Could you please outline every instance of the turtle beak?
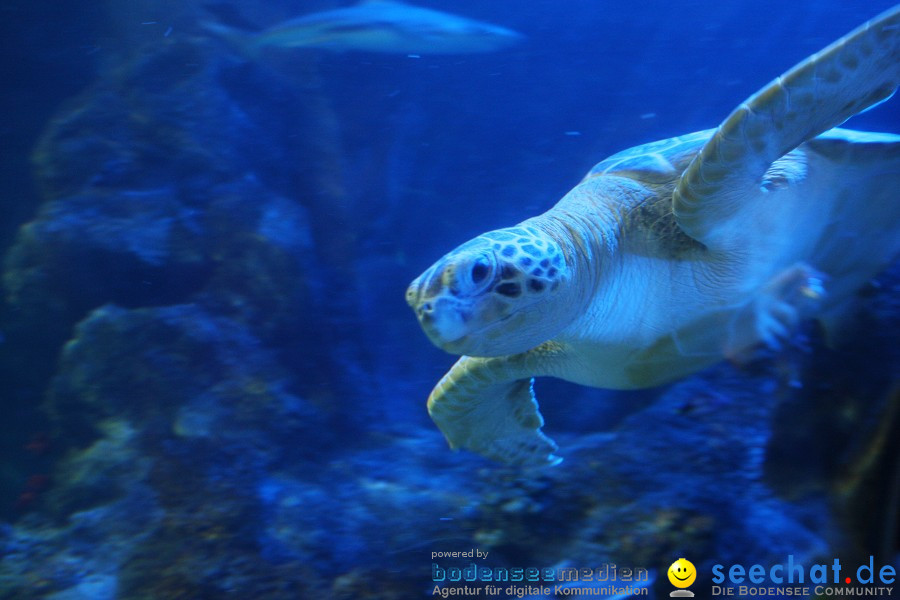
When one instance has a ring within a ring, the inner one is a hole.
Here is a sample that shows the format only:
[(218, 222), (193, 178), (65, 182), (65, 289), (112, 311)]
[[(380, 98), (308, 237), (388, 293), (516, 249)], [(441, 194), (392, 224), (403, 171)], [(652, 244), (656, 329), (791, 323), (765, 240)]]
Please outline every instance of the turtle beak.
[(434, 302), (432, 300), (440, 296), (443, 285), (439, 263), (431, 267), (414, 280), (409, 285), (406, 292), (406, 299), (407, 303), (414, 311), (420, 320), (424, 314), (430, 313), (433, 309)]
[(411, 282), (406, 291), (406, 301), (415, 314), (422, 327), (428, 331), (430, 325), (434, 319), (434, 302), (426, 300), (424, 290), (426, 286), (422, 285), (429, 280), (429, 274), (433, 271), (433, 267)]
[(429, 274), (434, 269), (433, 268), (427, 271), (411, 282), (406, 291), (406, 301), (416, 314), (418, 318), (422, 312), (422, 305), (427, 303), (423, 303), (423, 281), (426, 281)]
[(469, 315), (462, 311), (457, 300), (441, 294), (443, 287), (440, 270), (433, 267), (424, 273), (410, 284), (406, 292), (406, 301), (414, 312), (425, 334), (439, 348), (452, 352), (450, 345), (466, 335), (467, 331), (466, 323)]

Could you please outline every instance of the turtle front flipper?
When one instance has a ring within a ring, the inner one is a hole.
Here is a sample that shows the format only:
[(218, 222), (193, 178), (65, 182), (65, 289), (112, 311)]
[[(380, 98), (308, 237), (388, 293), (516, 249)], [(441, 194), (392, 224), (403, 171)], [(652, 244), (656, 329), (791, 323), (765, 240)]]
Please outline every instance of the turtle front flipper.
[(540, 431), (543, 422), (532, 388), (532, 372), (525, 369), (531, 352), (507, 357), (481, 358), (463, 356), (437, 384), (429, 397), (427, 405), (429, 414), (445, 436), (452, 449), (465, 448), (500, 462), (519, 465), (556, 465), (562, 460), (553, 454), (558, 446)]
[(680, 228), (689, 236), (711, 247), (727, 240), (741, 225), (736, 218), (750, 196), (747, 191), (766, 189), (766, 174), (777, 160), (804, 142), (838, 125), (850, 117), (890, 97), (900, 83), (900, 4), (863, 25), (821, 51), (803, 61), (752, 96), (731, 113), (683, 173), (673, 193), (673, 210)]

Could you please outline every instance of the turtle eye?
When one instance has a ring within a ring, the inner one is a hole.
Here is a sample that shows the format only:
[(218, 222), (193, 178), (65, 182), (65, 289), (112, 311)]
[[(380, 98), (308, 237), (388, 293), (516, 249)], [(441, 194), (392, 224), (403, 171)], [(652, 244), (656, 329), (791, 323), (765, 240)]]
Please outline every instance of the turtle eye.
[(487, 276), (489, 268), (488, 266), (482, 262), (478, 262), (473, 266), (471, 274), (473, 282), (477, 284), (482, 282)]
[(469, 272), (470, 280), (475, 286), (479, 287), (487, 281), (493, 269), (493, 265), (487, 256), (482, 255), (475, 259), (472, 264)]

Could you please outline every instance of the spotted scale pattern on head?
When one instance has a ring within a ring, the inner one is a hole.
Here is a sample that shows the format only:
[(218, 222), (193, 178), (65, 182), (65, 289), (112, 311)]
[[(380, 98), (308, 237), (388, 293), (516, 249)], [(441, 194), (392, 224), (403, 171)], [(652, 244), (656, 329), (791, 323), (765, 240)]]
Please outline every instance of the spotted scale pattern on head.
[(525, 350), (547, 339), (535, 323), (547, 315), (546, 301), (556, 296), (560, 287), (570, 276), (560, 247), (548, 236), (534, 226), (520, 226), (488, 232), (464, 244), (443, 257), (411, 284), (407, 291), (407, 301), (415, 312), (424, 331), (437, 346), (451, 353), (490, 356)]
[(535, 227), (515, 227), (486, 233), (482, 237), (491, 242), (491, 248), (502, 263), (500, 280), (492, 290), (493, 293), (508, 297), (515, 298), (523, 294), (528, 295), (542, 294), (545, 290), (555, 291), (561, 282), (557, 276), (564, 263), (562, 253), (555, 243), (547, 242)]

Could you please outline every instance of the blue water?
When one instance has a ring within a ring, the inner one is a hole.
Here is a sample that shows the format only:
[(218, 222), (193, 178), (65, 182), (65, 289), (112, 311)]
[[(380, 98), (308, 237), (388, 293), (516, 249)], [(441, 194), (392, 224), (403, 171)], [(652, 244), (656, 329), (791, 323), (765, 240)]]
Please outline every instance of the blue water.
[[(548, 209), (598, 161), (630, 146), (714, 127), (739, 103), (779, 74), (893, 4), (889, 2), (785, 1), (421, 1), (420, 5), (507, 27), (525, 35), (523, 42), (497, 52), (451, 55), (273, 49), (254, 55), (208, 33), (203, 19), (262, 27), (336, 5), (328, 2), (103, 2), (86, 5), (8, 1), (0, 11), (0, 135), (0, 252), (4, 254), (0, 325), (0, 599), (213, 598), (419, 598), (466, 583), (434, 582), (432, 564), (465, 569), (467, 558), (435, 558), (433, 552), (488, 551), (476, 564), (494, 569), (622, 566), (647, 569), (656, 579), (640, 588), (661, 599), (672, 590), (665, 572), (680, 555), (697, 565), (696, 596), (708, 597), (715, 564), (771, 567), (793, 556), (807, 568), (839, 558), (850, 578), (867, 561), (900, 569), (900, 353), (900, 273), (896, 264), (863, 291), (858, 315), (840, 344), (830, 346), (813, 323), (804, 323), (784, 352), (764, 352), (750, 365), (721, 364), (670, 386), (622, 394), (540, 379), (541, 410), (566, 462), (551, 470), (529, 471), (450, 451), (425, 410), (425, 398), (455, 359), (430, 344), (404, 301), (405, 286), (443, 254), (484, 231), (512, 225)], [(852, 128), (900, 133), (897, 98), (847, 122)]]

